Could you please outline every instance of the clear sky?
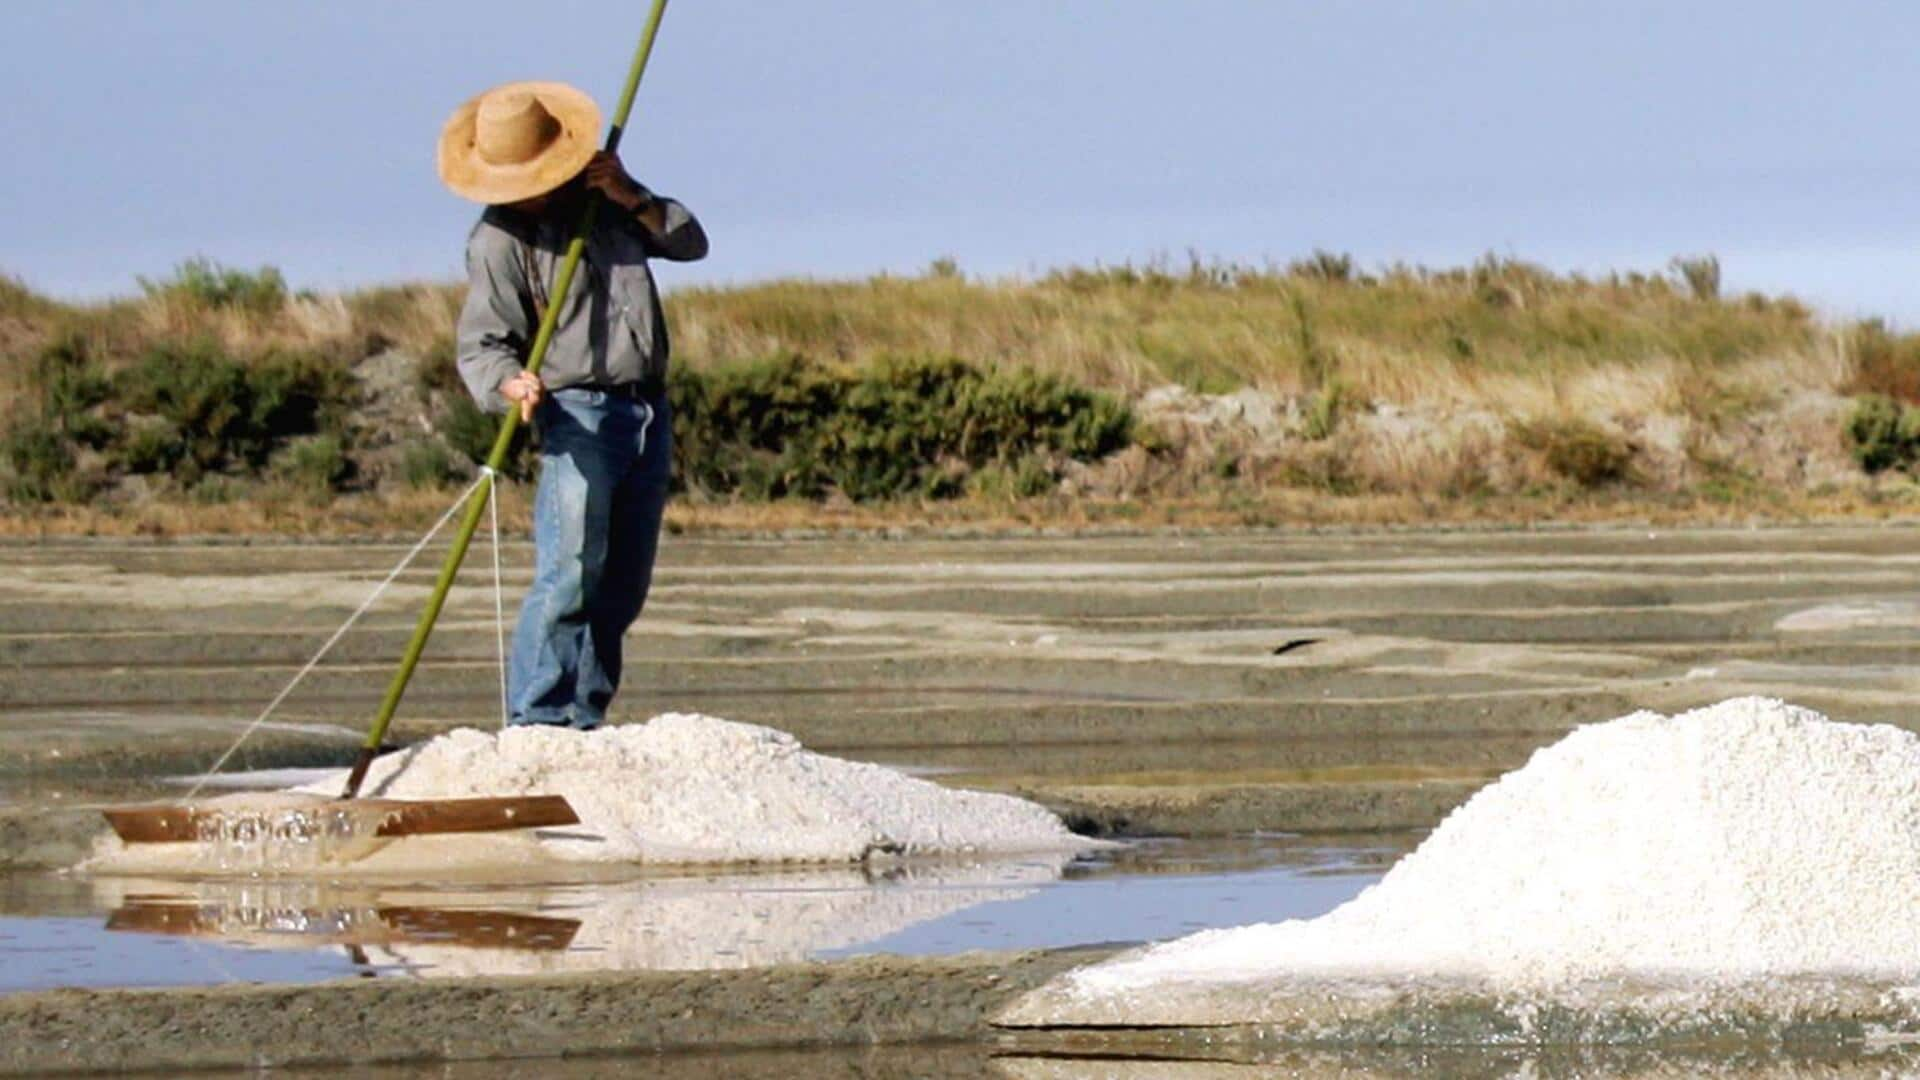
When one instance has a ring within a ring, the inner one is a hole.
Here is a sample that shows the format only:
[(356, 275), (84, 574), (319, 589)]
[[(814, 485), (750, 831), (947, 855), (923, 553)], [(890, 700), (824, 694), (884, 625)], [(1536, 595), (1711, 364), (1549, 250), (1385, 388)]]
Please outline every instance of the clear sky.
[[(663, 272), (668, 283), (912, 271), (945, 254), (974, 274), (1026, 273), (1062, 264), (1205, 256), (1282, 262), (1319, 246), (1381, 261), (1465, 262), (1488, 250), (1568, 268), (1660, 268), (1674, 253), (1719, 253), (1731, 286), (1794, 290), (1835, 311), (1883, 313), (1920, 324), (1920, 149), (1912, 118), (1920, 98), (1920, 5), (1908, 0), (883, 0), (674, 0), (625, 147), (635, 174), (699, 211), (715, 241), (708, 263)], [(239, 265), (278, 264), (296, 285), (324, 287), (456, 275), (472, 209), (441, 189), (432, 169), (434, 136), (454, 104), (498, 80), (551, 77), (576, 83), (610, 106), (646, 12), (644, 0), (327, 0), (8, 0), (1, 6), (0, 269), (65, 297), (122, 293), (195, 252)]]

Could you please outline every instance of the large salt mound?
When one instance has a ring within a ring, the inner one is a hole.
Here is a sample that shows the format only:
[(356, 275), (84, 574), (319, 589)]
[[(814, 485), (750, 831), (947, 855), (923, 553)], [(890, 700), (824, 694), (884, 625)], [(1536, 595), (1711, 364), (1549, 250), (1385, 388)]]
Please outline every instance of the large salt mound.
[(1075, 972), (1048, 988), (1052, 1002), (1108, 1003), (1107, 1019), (1125, 1020), (1130, 1006), (1163, 991), (1294, 978), (1460, 978), (1525, 990), (1606, 978), (1732, 983), (1790, 974), (1904, 979), (1920, 974), (1920, 737), (1892, 727), (1838, 723), (1778, 701), (1746, 697), (1669, 718), (1646, 712), (1579, 729), (1471, 798), (1372, 888), (1324, 917), (1201, 933)]
[[(494, 733), (462, 728), (373, 763), (363, 794), (404, 799), (553, 794), (565, 795), (581, 819), (579, 825), (527, 832), (412, 837), (346, 848), (344, 857), (292, 850), (226, 851), (199, 844), (126, 844), (104, 837), (85, 868), (109, 873), (335, 873), (400, 874), (510, 871), (538, 876), (541, 863), (664, 864), (853, 863), (875, 856), (947, 856), (1080, 851), (1104, 845), (1071, 833), (1050, 810), (1017, 797), (947, 788), (882, 766), (838, 759), (805, 750), (793, 737), (777, 730), (690, 714), (665, 714), (644, 724), (580, 731), (521, 726)], [(215, 800), (241, 813), (339, 792), (345, 770), (292, 792), (230, 795)]]
[(1087, 846), (1044, 807), (1010, 796), (951, 789), (877, 765), (847, 761), (804, 750), (794, 737), (774, 729), (690, 714), (665, 714), (641, 725), (604, 728), (587, 733), (536, 727), (511, 728), (497, 733), (458, 729), (401, 755), (375, 761), (367, 786), (369, 794), (407, 799), (548, 793), (566, 795), (581, 819), (581, 826), (551, 832), (542, 845), (555, 855), (570, 860), (656, 863), (851, 862), (875, 853), (934, 855), (1073, 849)]

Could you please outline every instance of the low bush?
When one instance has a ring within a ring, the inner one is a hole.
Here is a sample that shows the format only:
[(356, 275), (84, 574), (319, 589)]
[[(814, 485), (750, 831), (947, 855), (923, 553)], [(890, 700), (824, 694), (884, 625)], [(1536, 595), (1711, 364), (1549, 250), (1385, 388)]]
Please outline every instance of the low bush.
[[(209, 343), (154, 345), (122, 369), (109, 373), (78, 338), (66, 338), (43, 349), (28, 367), (28, 389), (6, 424), (4, 444), (8, 496), (19, 501), (79, 501), (119, 474), (168, 476), (184, 491), (216, 472), (260, 474), (276, 451), (297, 437), (322, 436), (338, 460), (325, 464), (309, 449), (298, 458), (299, 474), (335, 485), (348, 474), (343, 429), (352, 383), (349, 373), (307, 353), (272, 353), (250, 364), (233, 359)], [(78, 471), (83, 452), (89, 455), (89, 475), (83, 478)]]
[(270, 462), (270, 473), (308, 500), (319, 501), (341, 488), (353, 474), (354, 467), (340, 438), (330, 433), (295, 439), (275, 453)]
[[(349, 374), (310, 355), (274, 353), (253, 364), (242, 364), (205, 342), (185, 346), (163, 345), (150, 349), (112, 381), (115, 404), (126, 413), (151, 417), (159, 421), (136, 438), (144, 452), (123, 457), (123, 463), (133, 472), (173, 471), (188, 485), (204, 473), (236, 467), (259, 470), (276, 448), (292, 437), (336, 430), (352, 386)], [(170, 447), (162, 453), (152, 453), (150, 447)]]
[(289, 295), (285, 280), (277, 268), (266, 266), (254, 271), (226, 267), (207, 257), (194, 257), (178, 264), (172, 277), (159, 279), (137, 278), (139, 285), (149, 298), (180, 299), (205, 308), (240, 310), (259, 315), (272, 315), (284, 307)]
[[(458, 457), (477, 465), (484, 464), (499, 433), (501, 415), (483, 411), (462, 386), (441, 396), (442, 405), (434, 419), (434, 429)], [(524, 481), (534, 476), (534, 461), (531, 424), (518, 426), (501, 471), (508, 478)]]
[(827, 366), (792, 355), (703, 372), (676, 367), (669, 389), (675, 419), (677, 474), (695, 492), (760, 499), (792, 497), (815, 498), (832, 491), (857, 501), (910, 497), (950, 498), (964, 493), (968, 473), (990, 467), (1001, 470), (1008, 486), (1026, 493), (1054, 484), (1066, 459), (1093, 460), (1130, 443), (1132, 415), (1121, 401), (1030, 370), (984, 371), (956, 359), (889, 357), (859, 368)]
[(463, 474), (457, 457), (441, 441), (429, 439), (407, 444), (402, 453), (399, 474), (401, 479), (410, 489), (431, 489), (444, 486), (460, 478)]
[(1575, 417), (1527, 421), (1513, 426), (1513, 436), (1521, 446), (1540, 454), (1548, 469), (1557, 476), (1583, 489), (1598, 488), (1632, 481), (1633, 447), (1626, 440), (1587, 420)]
[(4, 459), (7, 469), (6, 493), (12, 501), (27, 503), (79, 500), (87, 496), (90, 487), (76, 473), (72, 441), (42, 418), (34, 417), (12, 424), (0, 437), (0, 459)]
[(1869, 394), (1857, 399), (1846, 425), (1846, 437), (1856, 460), (1867, 473), (1878, 473), (1895, 468), (1911, 471), (1920, 459), (1920, 407), (1904, 404), (1884, 394)]

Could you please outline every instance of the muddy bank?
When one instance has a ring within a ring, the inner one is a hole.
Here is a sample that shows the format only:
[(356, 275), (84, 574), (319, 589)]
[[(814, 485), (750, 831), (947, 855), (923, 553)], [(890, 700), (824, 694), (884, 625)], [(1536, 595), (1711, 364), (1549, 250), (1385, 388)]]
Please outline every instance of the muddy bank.
[(95, 808), (75, 807), (55, 809), (0, 808), (0, 871), (59, 869), (73, 865), (90, 852), (94, 838), (108, 833), (104, 820)]
[(1007, 1029), (1000, 1044), (1021, 1051), (1154, 1056), (1253, 1056), (1272, 1046), (1571, 1046), (1578, 1045), (1770, 1047), (1805, 1045), (1832, 1047), (1912, 1043), (1920, 1033), (1920, 1010), (1898, 982), (1885, 979), (1785, 976), (1734, 982), (1608, 978), (1532, 991), (1475, 980), (1429, 977), (1380, 980), (1280, 976), (1209, 985), (1183, 984), (1156, 987), (1120, 1007), (1075, 995), (1071, 989), (1053, 985), (1023, 998), (992, 1020)]
[(1090, 951), (979, 953), (940, 959), (875, 958), (735, 971), (469, 979), (449, 982), (362, 980), (297, 987), (245, 986), (186, 990), (29, 993), (0, 998), (0, 1075), (30, 1075), (132, 1069), (160, 1072), (223, 1068), (383, 1066), (365, 1074), (391, 1077), (630, 1076), (637, 1067), (660, 1076), (1093, 1077), (1366, 1076), (1444, 1071), (1451, 1076), (1510, 1076), (1538, 1066), (1555, 1075), (1893, 1075), (1915, 1063), (1903, 1040), (1919, 1030), (1912, 1009), (1884, 986), (1804, 980), (1754, 993), (1604, 986), (1573, 1006), (1512, 1001), (1458, 987), (1260, 987), (1272, 1014), (1267, 1023), (1220, 1027), (998, 1028), (993, 1020), (1053, 975), (1110, 954)]
[(1021, 789), (1025, 795), (1053, 809), (1077, 832), (1098, 836), (1216, 836), (1255, 833), (1381, 832), (1431, 828), (1490, 779), (1263, 785), (1069, 786)]
[(248, 986), (162, 991), (57, 991), (0, 997), (0, 1072), (15, 1075), (125, 1069), (165, 1070), (424, 1061), (969, 1040), (984, 1038), (986, 1017), (1057, 973), (1103, 953), (977, 954), (936, 960), (875, 958), (744, 971), (478, 979), (436, 984), (399, 980), (355, 981), (296, 987)]

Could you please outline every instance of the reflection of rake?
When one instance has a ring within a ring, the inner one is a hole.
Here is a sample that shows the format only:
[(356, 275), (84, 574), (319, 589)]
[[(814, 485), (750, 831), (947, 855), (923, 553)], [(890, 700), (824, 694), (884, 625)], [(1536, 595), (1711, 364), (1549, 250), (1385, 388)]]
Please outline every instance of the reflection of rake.
[[(353, 822), (378, 821), (372, 833), (382, 838), (428, 833), (480, 832), (575, 824), (580, 820), (562, 796), (411, 801), (355, 800), (423, 651), (484, 512), (492, 502), (495, 477), (504, 464), (519, 422), (519, 409), (507, 410), (480, 477), (469, 493), (465, 515), (365, 741), (355, 761), (340, 800), (297, 809), (289, 819), (282, 810), (266, 813), (235, 808), (179, 806), (132, 807), (106, 811), (107, 819), (123, 841), (133, 843), (200, 841), (238, 829), (273, 836), (284, 831), (299, 840), (338, 823), (336, 817), (350, 804)], [(604, 143), (609, 152), (617, 150), (667, 2), (655, 0)], [(599, 199), (589, 199), (549, 293), (566, 297), (597, 215)], [(528, 372), (539, 372), (563, 304), (546, 305), (524, 366)]]
[(361, 946), (404, 944), (441, 944), (480, 948), (559, 951), (569, 948), (580, 927), (580, 920), (509, 912), (444, 909), (414, 906), (385, 906), (235, 910), (190, 899), (140, 898), (128, 901), (109, 916), (106, 930), (206, 938), (291, 939), (299, 944)]

